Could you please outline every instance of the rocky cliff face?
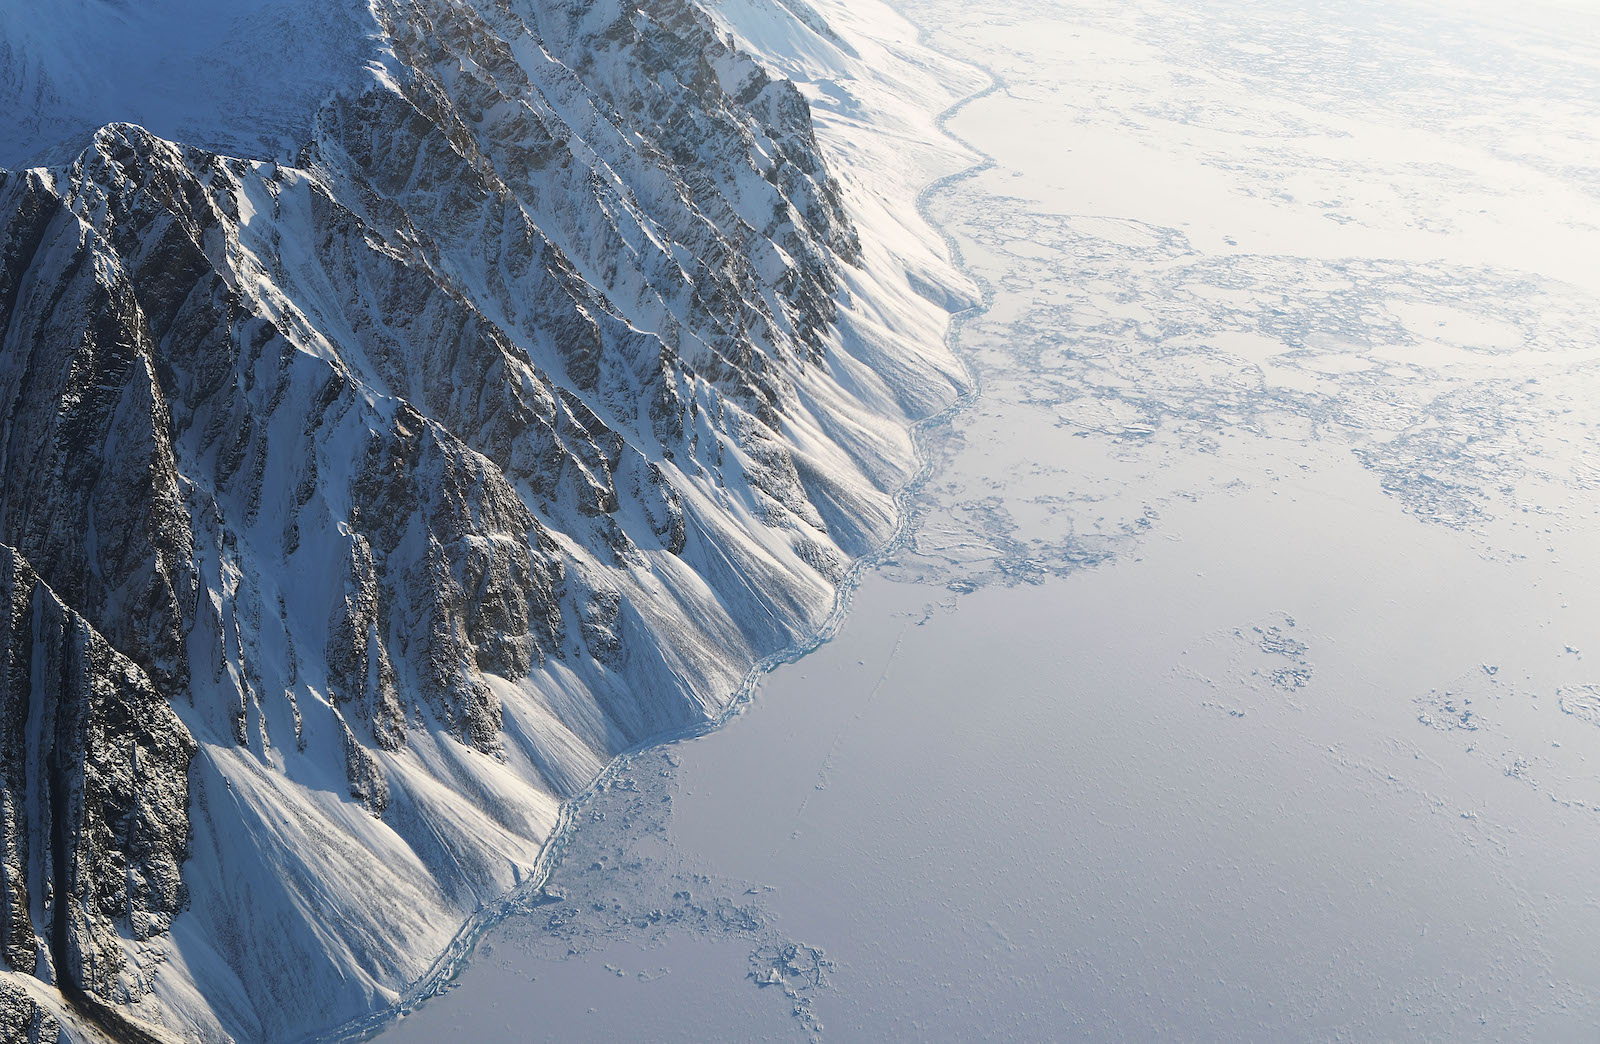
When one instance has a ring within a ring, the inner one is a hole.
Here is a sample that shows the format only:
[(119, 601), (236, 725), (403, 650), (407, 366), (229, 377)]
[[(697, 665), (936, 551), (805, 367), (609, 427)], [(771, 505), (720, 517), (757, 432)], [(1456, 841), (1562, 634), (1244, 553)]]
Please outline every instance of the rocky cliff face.
[(0, 601), (0, 949), (9, 968), (190, 1038), (290, 1039), (381, 1003), (423, 970), (466, 914), (515, 885), (533, 862), (559, 806), (620, 749), (716, 713), (750, 662), (806, 633), (828, 607), (843, 562), (886, 533), (907, 454), (898, 402), (939, 400), (952, 386), (937, 360), (877, 381), (841, 347), (843, 284), (862, 263), (862, 241), (818, 146), (807, 104), (686, 0), (378, 0), (370, 10), (383, 58), (313, 114), (297, 158), (248, 159), (164, 140), (133, 124), (106, 125), (65, 165), (0, 173)]
[[(0, 547), (0, 792), (0, 950), (9, 968), (51, 981), (68, 997), (112, 996), (125, 967), (124, 942), (138, 943), (166, 933), (187, 897), (180, 870), (189, 845), (188, 769), (196, 744), (147, 674), (115, 649), (81, 616), (67, 608), (13, 549)], [(15, 1023), (41, 1031), (50, 1018), (18, 992), (0, 1007)]]

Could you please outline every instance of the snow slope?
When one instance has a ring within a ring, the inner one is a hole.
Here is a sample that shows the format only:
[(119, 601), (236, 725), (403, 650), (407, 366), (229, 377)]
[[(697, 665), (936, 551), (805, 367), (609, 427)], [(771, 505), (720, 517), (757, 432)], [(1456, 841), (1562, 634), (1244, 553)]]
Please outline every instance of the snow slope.
[(288, 160), (308, 136), (316, 110), (334, 91), (354, 89), (369, 75), (368, 65), (383, 60), (383, 39), (375, 14), (363, 0), (282, 3), (277, 0), (51, 0), (51, 3), (0, 3), (0, 109), (9, 115), (0, 125), (0, 167), (19, 168), (42, 162), (68, 161), (94, 131), (111, 122), (136, 123), (163, 137), (237, 155)]
[[(80, 998), (69, 1024), (94, 1006), (187, 1039), (296, 1040), (393, 1001), (451, 941), (461, 923), (530, 874), (561, 807), (620, 750), (717, 716), (753, 662), (806, 636), (829, 611), (844, 564), (891, 531), (894, 492), (914, 465), (907, 423), (951, 401), (962, 379), (942, 343), (946, 315), (969, 295), (912, 205), (920, 185), (957, 162), (931, 120), (949, 99), (953, 72), (916, 45), (911, 27), (877, 4), (760, 3), (379, 0), (361, 9), (315, 3), (74, 3), (56, 19), (0, 10), (4, 96), (30, 114), (0, 148), (51, 165), (0, 173), (0, 544), (169, 703), (196, 746), (186, 772), (137, 772), (122, 785), (157, 837), (188, 836), (181, 896), (145, 910), (94, 882), (62, 887), (52, 865), (147, 865), (139, 830), (108, 834), (63, 811), (5, 820), (0, 879), (27, 902), (6, 910), (10, 967)], [(3, 763), (5, 795), (19, 806), (74, 785), (50, 765)], [(4, 697), (28, 706), (42, 649), (15, 630)], [(183, 782), (189, 798), (181, 814), (163, 799)]]

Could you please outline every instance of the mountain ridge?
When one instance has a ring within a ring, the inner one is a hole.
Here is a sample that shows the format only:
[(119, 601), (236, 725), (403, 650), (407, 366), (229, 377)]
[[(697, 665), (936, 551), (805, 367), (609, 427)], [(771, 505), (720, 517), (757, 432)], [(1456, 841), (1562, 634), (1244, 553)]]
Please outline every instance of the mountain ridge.
[[(889, 532), (894, 489), (912, 466), (906, 423), (952, 397), (963, 378), (937, 337), (943, 314), (905, 273), (955, 286), (937, 247), (886, 224), (897, 204), (834, 179), (800, 90), (731, 43), (732, 22), (684, 0), (579, 3), (374, 3), (394, 58), (363, 90), (330, 97), (294, 158), (238, 159), (111, 123), (69, 165), (0, 174), (1, 539), (165, 699), (194, 743), (193, 762), (155, 775), (189, 795), (160, 825), (189, 839), (181, 879), (189, 897), (156, 932), (70, 920), (89, 893), (6, 861), (6, 890), (28, 895), (36, 939), (69, 925), (77, 949), (34, 945), (35, 977), (77, 987), (189, 1039), (293, 1039), (386, 1003), (447, 944), (458, 922), (516, 885), (535, 863), (563, 798), (581, 790), (620, 749), (717, 713), (751, 662), (804, 636), (828, 610), (844, 564)], [(5, 780), (7, 797), (51, 789), (58, 775), (27, 764)], [(73, 850), (126, 861), (129, 843), (82, 840)], [(38, 829), (14, 828), (0, 841), (44, 849)], [(787, 31), (827, 41), (785, 4)], [(834, 59), (860, 70), (853, 45)], [(27, 698), (15, 679), (0, 699)]]

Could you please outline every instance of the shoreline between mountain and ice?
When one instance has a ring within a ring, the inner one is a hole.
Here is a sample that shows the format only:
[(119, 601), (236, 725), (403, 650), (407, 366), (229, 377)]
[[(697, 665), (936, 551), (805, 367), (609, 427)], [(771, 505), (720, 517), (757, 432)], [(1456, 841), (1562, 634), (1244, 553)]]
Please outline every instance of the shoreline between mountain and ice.
[[(1562, 489), (1510, 469), (1508, 449), (1548, 448), (1520, 433), (1539, 426), (1584, 445), (1578, 425), (1535, 423), (1566, 403), (1494, 383), (1524, 355), (1467, 321), (1504, 308), (1528, 322), (1527, 347), (1551, 348), (1534, 372), (1582, 379), (1588, 351), (1551, 335), (1566, 301), (1496, 279), (1467, 237), (1415, 227), (1412, 262), (1395, 261), (1394, 217), (1368, 173), (1412, 156), (1391, 147), (1386, 112), (1361, 122), (1344, 103), (1287, 107), (1284, 75), (1247, 79), (1261, 41), (1324, 63), (1316, 31), (1285, 40), (1226, 24), (1207, 39), (1166, 3), (1169, 48), (1142, 49), (1151, 21), (1107, 34), (1044, 3), (1002, 16), (946, 4), (938, 38), (991, 61), (1011, 87), (953, 124), (986, 145), (998, 168), (932, 201), (995, 290), (990, 313), (952, 335), (983, 374), (983, 399), (947, 432), (925, 428), (939, 470), (915, 504), (917, 537), (892, 566), (855, 574), (840, 632), (792, 669), (770, 675), (736, 727), (629, 758), (577, 815), (539, 905), (488, 934), (448, 993), (398, 1024), (393, 1043), (513, 1037), (529, 1026), (583, 1039), (807, 1039), (837, 1028), (846, 1038), (1277, 1037), (1328, 1027), (1359, 1037), (1578, 1038), (1594, 1021), (1594, 922), (1582, 869), (1594, 863), (1593, 721), (1581, 700), (1593, 682), (1577, 651), (1598, 607), (1577, 582), (1593, 564), (1590, 484)], [(1327, 414), (1334, 399), (1356, 412), (1381, 382), (1355, 364), (1395, 365), (1445, 431), (1470, 418), (1475, 443), (1409, 444), (1410, 460), (1372, 449), (1373, 417)], [(1476, 464), (1506, 487), (1483, 503), (1511, 525), (1442, 521), (1429, 496)], [(1422, 220), (1452, 214), (1483, 191), (1457, 172), (1428, 168), (1415, 178)], [(1291, 202), (1258, 191), (1284, 169), (1323, 172)], [(1296, 153), (1263, 152), (1257, 130), (1276, 121)], [(1330, 89), (1371, 78), (1353, 61), (1329, 67)], [(1440, 371), (1432, 336), (1467, 355)], [(1403, 33), (1389, 57), (1411, 69)], [(1329, 221), (1332, 198), (1358, 219)]]
[(964, 387), (954, 402), (909, 426), (917, 471), (895, 492), (896, 528), (887, 540), (852, 563), (837, 588), (833, 606), (824, 622), (806, 640), (754, 663), (722, 712), (715, 719), (658, 736), (615, 756), (583, 792), (563, 802), (556, 825), (541, 849), (533, 874), (513, 891), (467, 920), (424, 977), (411, 984), (398, 1002), (309, 1039), (314, 1044), (333, 1044), (373, 1038), (447, 988), (472, 959), (478, 942), (497, 924), (528, 909), (559, 866), (575, 832), (582, 828), (579, 814), (640, 754), (718, 731), (749, 709), (764, 678), (782, 667), (795, 664), (834, 639), (850, 612), (852, 599), (863, 578), (904, 547), (914, 530), (910, 503), (934, 473), (936, 462), (926, 450), (926, 436), (972, 407), (982, 393), (981, 375), (963, 352), (959, 337), (965, 325), (984, 314), (992, 303), (993, 289), (966, 264), (957, 238), (931, 214), (931, 200), (946, 188), (992, 169), (993, 159), (951, 130), (948, 123), (969, 106), (1005, 88), (1002, 80), (982, 65), (936, 50), (930, 30), (896, 7), (896, 12), (916, 28), (918, 43), (941, 56), (953, 66), (977, 70), (988, 82), (940, 111), (932, 120), (940, 133), (975, 159), (969, 166), (934, 178), (921, 188), (913, 204), (918, 218), (946, 244), (952, 266), (979, 287), (979, 301), (951, 313), (943, 342), (963, 371)]

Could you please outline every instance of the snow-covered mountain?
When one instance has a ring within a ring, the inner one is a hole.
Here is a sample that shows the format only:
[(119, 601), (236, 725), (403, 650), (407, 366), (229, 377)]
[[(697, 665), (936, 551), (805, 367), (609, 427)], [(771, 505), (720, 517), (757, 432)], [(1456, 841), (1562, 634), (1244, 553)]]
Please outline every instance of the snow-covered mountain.
[(951, 400), (961, 380), (943, 345), (944, 308), (963, 293), (912, 204), (916, 188), (948, 159), (930, 121), (947, 92), (908, 26), (875, 5), (772, 0), (68, 0), (0, 6), (0, 243), (0, 595), (0, 957), (0, 1036), (295, 1040), (390, 1002), (443, 950), (466, 918), (525, 880), (567, 796), (583, 789), (617, 751), (717, 714), (754, 661), (805, 636), (827, 612), (847, 562), (886, 536), (913, 457), (907, 423)]

